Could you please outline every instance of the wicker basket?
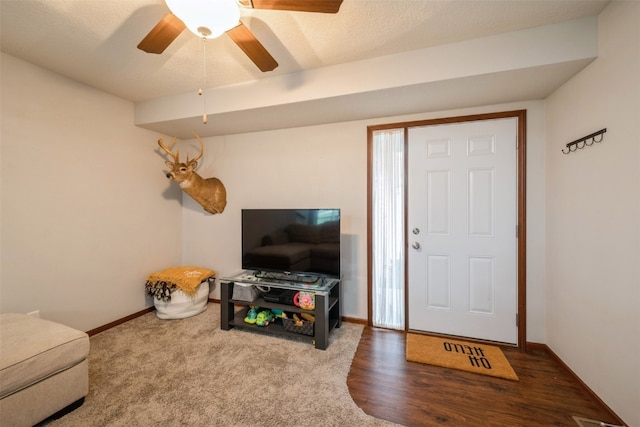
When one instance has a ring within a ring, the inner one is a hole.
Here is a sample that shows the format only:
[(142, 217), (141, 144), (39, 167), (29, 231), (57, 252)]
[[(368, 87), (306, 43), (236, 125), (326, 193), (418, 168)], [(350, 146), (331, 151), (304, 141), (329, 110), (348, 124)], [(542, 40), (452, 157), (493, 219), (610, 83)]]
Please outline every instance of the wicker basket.
[(287, 331), (310, 336), (314, 336), (314, 322), (310, 322), (302, 319), (302, 325), (298, 326), (293, 319), (283, 318), (282, 320), (284, 328)]
[(256, 300), (260, 296), (260, 292), (254, 285), (237, 282), (233, 286), (233, 292), (232, 299), (242, 301), (248, 302), (252, 302)]

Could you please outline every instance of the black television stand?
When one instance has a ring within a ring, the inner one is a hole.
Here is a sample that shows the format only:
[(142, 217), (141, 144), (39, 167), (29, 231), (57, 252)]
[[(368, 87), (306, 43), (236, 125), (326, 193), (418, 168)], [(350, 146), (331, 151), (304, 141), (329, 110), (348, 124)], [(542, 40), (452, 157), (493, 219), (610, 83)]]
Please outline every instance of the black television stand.
[[(328, 346), (330, 332), (341, 325), (340, 297), (340, 280), (335, 278), (317, 277), (309, 277), (310, 281), (296, 281), (293, 276), (282, 278), (269, 273), (256, 275), (254, 271), (246, 270), (231, 276), (221, 279), (221, 330), (228, 330), (232, 328), (244, 329), (267, 334), (273, 334), (311, 341), (317, 349), (325, 350)], [(233, 288), (238, 283), (245, 285), (257, 285), (264, 289), (269, 288), (291, 290), (312, 293), (315, 299), (315, 308), (311, 310), (305, 310), (297, 306), (278, 302), (266, 301), (261, 295), (253, 301), (233, 300)], [(266, 309), (280, 310), (290, 313), (309, 313), (315, 317), (315, 323), (312, 330), (312, 334), (296, 332), (289, 327), (290, 323), (284, 324), (285, 320), (278, 319), (266, 326), (257, 326), (243, 321), (251, 305)], [(238, 305), (241, 309), (236, 311)]]

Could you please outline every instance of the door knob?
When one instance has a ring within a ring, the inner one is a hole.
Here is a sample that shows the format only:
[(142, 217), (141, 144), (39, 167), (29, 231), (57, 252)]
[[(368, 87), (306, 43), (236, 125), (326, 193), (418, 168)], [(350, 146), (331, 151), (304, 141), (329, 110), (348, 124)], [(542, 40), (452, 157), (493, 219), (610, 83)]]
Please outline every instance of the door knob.
[(418, 242), (414, 242), (412, 245), (412, 246), (414, 249), (418, 249), (420, 248), (420, 244)]

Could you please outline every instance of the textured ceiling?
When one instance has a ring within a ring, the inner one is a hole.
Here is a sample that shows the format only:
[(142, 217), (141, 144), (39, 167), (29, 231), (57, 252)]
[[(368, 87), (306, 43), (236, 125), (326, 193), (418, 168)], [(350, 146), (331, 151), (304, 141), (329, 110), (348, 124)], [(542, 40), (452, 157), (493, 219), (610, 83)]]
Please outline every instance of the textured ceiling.
[[(225, 36), (206, 42), (206, 87), (210, 88), (253, 81), (269, 77), (350, 62), (574, 19), (598, 14), (606, 5), (608, 1), (556, 0), (504, 0), (345, 0), (338, 14), (328, 14), (242, 9), (240, 17), (280, 64), (273, 72), (263, 73)], [(1, 51), (94, 87), (135, 102), (184, 93), (201, 87), (203, 82), (202, 47), (199, 39), (188, 31), (183, 32), (162, 55), (146, 54), (135, 46), (168, 10), (162, 0), (1, 0), (0, 5)]]

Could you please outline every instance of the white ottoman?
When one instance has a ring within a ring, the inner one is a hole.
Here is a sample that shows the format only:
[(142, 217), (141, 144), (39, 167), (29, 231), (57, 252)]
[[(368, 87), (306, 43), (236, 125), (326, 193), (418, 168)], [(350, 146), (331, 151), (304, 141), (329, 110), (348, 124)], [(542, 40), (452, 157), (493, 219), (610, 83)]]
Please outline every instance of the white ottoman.
[(21, 314), (9, 313), (0, 315), (0, 426), (32, 426), (61, 410), (83, 399), (88, 394), (88, 367), (89, 339), (87, 334), (58, 323)]

